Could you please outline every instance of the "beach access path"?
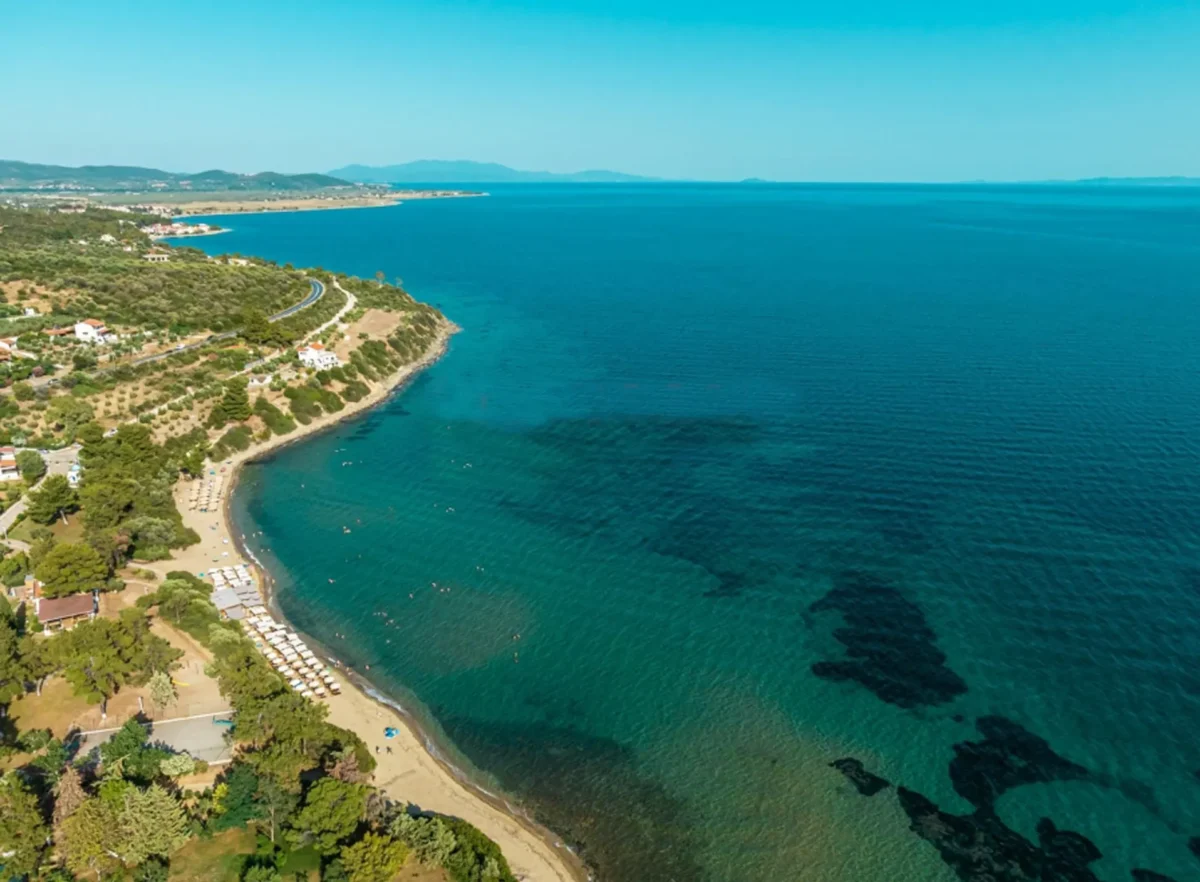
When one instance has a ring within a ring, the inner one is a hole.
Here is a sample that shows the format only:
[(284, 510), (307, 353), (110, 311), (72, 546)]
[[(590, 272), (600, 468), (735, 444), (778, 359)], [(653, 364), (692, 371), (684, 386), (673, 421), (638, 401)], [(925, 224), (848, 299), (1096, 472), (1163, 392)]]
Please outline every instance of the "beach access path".
[[(581, 882), (589, 877), (581, 862), (550, 832), (506, 810), (502, 804), (464, 783), (430, 752), (407, 718), (371, 698), (335, 669), (343, 693), (326, 699), (330, 722), (356, 732), (373, 752), (379, 747), (374, 781), (394, 802), (415, 804), (421, 809), (460, 818), (470, 822), (499, 844), (517, 878), (529, 882)], [(456, 327), (448, 322), (423, 358), (376, 385), (360, 402), (347, 402), (343, 411), (323, 415), (285, 437), (275, 436), (221, 462), (231, 493), (238, 467), (270, 450), (333, 426), (384, 401), (394, 390), (442, 355)], [(162, 576), (171, 570), (182, 569), (195, 573), (206, 572), (216, 565), (226, 566), (241, 560), (225, 512), (188, 511), (186, 481), (176, 484), (176, 501), (185, 525), (196, 531), (202, 542), (176, 553), (176, 558), (149, 566)], [(389, 739), (383, 735), (386, 727), (395, 727), (397, 734)], [(269, 584), (260, 571), (260, 584)]]

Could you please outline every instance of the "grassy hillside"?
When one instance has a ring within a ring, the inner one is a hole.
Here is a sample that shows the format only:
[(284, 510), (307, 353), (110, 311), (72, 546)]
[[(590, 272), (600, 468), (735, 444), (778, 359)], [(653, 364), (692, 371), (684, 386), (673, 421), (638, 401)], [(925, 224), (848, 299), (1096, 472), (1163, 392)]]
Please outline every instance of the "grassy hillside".
[[(0, 207), (0, 281), (33, 283), (53, 305), (55, 312), (98, 318), (112, 324), (137, 326), (144, 329), (171, 328), (182, 334), (201, 330), (222, 331), (235, 327), (246, 309), (257, 309), (270, 315), (302, 300), (309, 287), (301, 273), (262, 262), (239, 268), (208, 260), (201, 252), (186, 248), (172, 248), (170, 263), (149, 264), (141, 256), (152, 247), (148, 238), (138, 230), (139, 224), (152, 219), (95, 209), (78, 215)], [(116, 242), (102, 243), (102, 235), (110, 235)]]
[[(0, 443), (36, 439), (36, 446), (55, 447), (71, 440), (78, 425), (94, 419), (106, 430), (133, 419), (151, 427), (156, 441), (182, 440), (186, 448), (223, 458), (256, 438), (285, 433), (363, 397), (400, 367), (423, 356), (446, 325), (444, 317), (395, 286), (349, 278), (335, 279), (319, 267), (303, 271), (262, 260), (211, 258), (193, 249), (154, 245), (139, 228), (146, 219), (133, 213), (90, 208), (83, 212), (0, 207), (0, 337), (18, 337), (20, 354), (0, 363)], [(317, 372), (298, 364), (295, 345), (316, 339), (337, 353), (340, 366)], [(83, 318), (101, 319), (113, 335), (100, 346), (47, 330), (72, 327)], [(310, 297), (312, 279), (325, 283), (324, 296), (302, 309), (275, 322), (268, 318)], [(253, 413), (248, 406), (246, 385), (252, 371), (257, 378)], [(152, 248), (168, 255), (167, 263), (150, 263), (143, 258)], [(358, 301), (351, 310), (347, 291)]]

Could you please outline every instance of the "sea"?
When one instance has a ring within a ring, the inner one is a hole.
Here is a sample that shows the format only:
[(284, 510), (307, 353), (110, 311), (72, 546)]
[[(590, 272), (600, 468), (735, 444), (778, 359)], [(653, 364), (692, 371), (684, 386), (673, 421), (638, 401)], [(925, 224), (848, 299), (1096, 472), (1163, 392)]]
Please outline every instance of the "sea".
[(461, 326), (444, 358), (376, 410), (246, 468), (233, 500), (234, 522), (275, 576), (278, 602), (290, 620), (412, 714), (442, 755), (483, 787), (512, 799), (575, 849), (605, 882), (900, 882), (1200, 879), (1200, 418), (1200, 191), (1183, 187), (664, 185), (494, 185), (486, 197), (416, 201), (375, 209), (216, 217), (233, 231), (197, 245), (371, 278), (381, 271)]

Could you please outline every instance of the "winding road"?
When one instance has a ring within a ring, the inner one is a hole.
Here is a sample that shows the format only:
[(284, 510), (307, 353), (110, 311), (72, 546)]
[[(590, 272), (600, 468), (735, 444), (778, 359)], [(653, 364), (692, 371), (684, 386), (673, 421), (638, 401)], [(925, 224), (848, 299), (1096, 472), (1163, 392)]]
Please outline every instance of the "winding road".
[[(346, 314), (357, 306), (357, 299), (354, 294), (341, 286), (334, 276), (333, 285), (346, 296), (347, 300), (343, 306), (332, 318), (306, 334), (300, 342), (307, 342), (341, 321)], [(268, 359), (259, 359), (248, 364), (231, 376), (235, 377), (251, 373)], [(155, 415), (163, 412), (169, 408), (171, 404), (183, 400), (192, 393), (187, 393), (146, 412)], [(304, 305), (311, 305), (315, 300), (310, 297)], [(298, 305), (289, 309), (294, 311), (304, 306)], [(135, 418), (126, 422), (136, 422)], [(324, 285), (320, 294), (324, 294)], [(284, 316), (282, 312), (276, 318)]]
[[(210, 335), (202, 340), (189, 344), (182, 344), (173, 349), (152, 355), (141, 357), (125, 363), (97, 369), (91, 372), (93, 376), (102, 376), (121, 367), (134, 367), (163, 360), (179, 353), (196, 349), (218, 342), (236, 337), (240, 333), (237, 329)], [(301, 301), (268, 318), (268, 322), (275, 322), (288, 317), (314, 304), (322, 298), (327, 290), (325, 284), (315, 279), (308, 279), (311, 286), (310, 293)], [(31, 378), (29, 382), (35, 387), (58, 384), (59, 377), (47, 375), (42, 377)]]
[[(136, 359), (123, 365), (133, 367), (162, 360), (178, 353), (196, 349), (217, 342), (235, 337), (240, 333), (237, 329), (212, 335), (198, 342), (178, 346), (172, 350)], [(268, 318), (268, 322), (276, 322), (292, 315), (314, 304), (324, 296), (326, 289), (324, 283), (314, 279), (309, 279), (311, 287), (310, 293), (301, 301)], [(102, 374), (117, 367), (100, 369), (94, 374)]]

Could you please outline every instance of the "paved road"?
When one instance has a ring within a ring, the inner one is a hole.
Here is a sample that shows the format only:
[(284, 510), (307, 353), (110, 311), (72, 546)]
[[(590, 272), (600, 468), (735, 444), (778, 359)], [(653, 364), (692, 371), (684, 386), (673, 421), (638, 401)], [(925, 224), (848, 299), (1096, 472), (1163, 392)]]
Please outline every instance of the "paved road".
[(269, 321), (274, 322), (287, 317), (317, 302), (325, 294), (325, 288), (324, 284), (314, 279), (309, 279), (312, 289), (310, 294), (302, 301), (270, 317)]
[[(162, 743), (174, 751), (188, 754), (194, 758), (211, 764), (227, 762), (231, 759), (231, 750), (224, 737), (230, 727), (216, 724), (213, 720), (229, 720), (233, 711), (224, 711), (212, 714), (150, 722), (150, 744)], [(81, 755), (101, 745), (119, 731), (119, 727), (81, 733)]]
[[(191, 344), (181, 345), (169, 351), (139, 358), (127, 363), (127, 366), (136, 366), (162, 360), (178, 353), (187, 351), (236, 337), (240, 331), (234, 330), (211, 335), (203, 340)], [(288, 317), (315, 303), (323, 297), (326, 289), (323, 283), (314, 279), (310, 279), (311, 290), (309, 294), (300, 302), (268, 318), (268, 322), (275, 322)], [(101, 374), (117, 368), (98, 369), (95, 374)]]
[[(62, 449), (50, 451), (42, 457), (47, 465), (47, 476), (57, 474), (66, 475), (72, 464), (78, 459), (79, 445), (73, 445)], [(26, 543), (16, 540), (7, 540), (7, 532), (14, 524), (18, 515), (26, 509), (28, 493), (19, 500), (0, 514), (0, 532), (5, 538), (5, 543), (19, 550), (27, 550)], [(35, 488), (41, 484), (40, 480)]]
[[(305, 342), (315, 337), (325, 330), (339, 322), (343, 316), (357, 305), (357, 299), (353, 294), (340, 286), (334, 278), (333, 285), (347, 297), (347, 302), (332, 318), (308, 333), (300, 342)], [(267, 359), (258, 359), (248, 364), (232, 376), (244, 375), (252, 372), (266, 362)], [(154, 416), (165, 411), (174, 403), (183, 400), (189, 396), (186, 394), (147, 411)], [(131, 423), (136, 422), (137, 417), (126, 421)]]
[[(95, 376), (101, 376), (124, 366), (133, 367), (163, 360), (173, 355), (199, 348), (236, 337), (240, 331), (234, 330), (211, 335), (194, 343), (181, 345), (171, 350), (135, 359), (126, 363), (98, 369), (91, 373)], [(303, 300), (268, 318), (269, 322), (275, 322), (295, 314), (320, 300), (325, 294), (326, 286), (318, 280), (309, 279), (311, 287), (310, 292)], [(58, 377), (46, 376), (30, 379), (35, 387), (45, 385), (57, 385)]]

